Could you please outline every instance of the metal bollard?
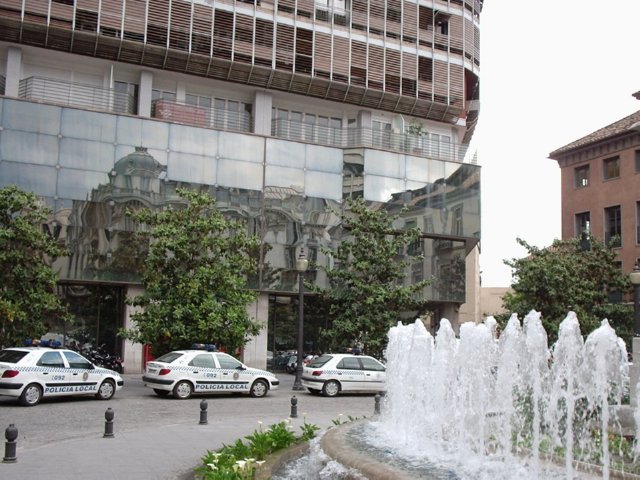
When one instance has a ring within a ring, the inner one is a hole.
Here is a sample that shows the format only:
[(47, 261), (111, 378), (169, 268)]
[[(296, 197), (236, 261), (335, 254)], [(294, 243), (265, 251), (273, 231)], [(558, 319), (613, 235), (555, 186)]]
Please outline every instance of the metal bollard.
[(378, 393), (377, 392), (374, 398), (374, 414), (380, 414), (380, 407), (381, 395)]
[(16, 454), (18, 431), (14, 424), (10, 424), (8, 428), (6, 428), (5, 433), (6, 442), (5, 447), (5, 454), (2, 463), (16, 463), (17, 459)]
[(200, 425), (204, 425), (208, 424), (207, 415), (208, 404), (206, 400), (201, 400), (200, 405), (200, 419), (199, 423)]
[(114, 418), (115, 415), (113, 410), (111, 408), (107, 408), (106, 412), (105, 413), (105, 431), (103, 437), (108, 438), (113, 438), (114, 436), (113, 430)]
[(297, 405), (298, 401), (295, 395), (291, 397), (291, 410), (290, 417), (292, 418), (296, 418), (298, 417), (297, 412)]

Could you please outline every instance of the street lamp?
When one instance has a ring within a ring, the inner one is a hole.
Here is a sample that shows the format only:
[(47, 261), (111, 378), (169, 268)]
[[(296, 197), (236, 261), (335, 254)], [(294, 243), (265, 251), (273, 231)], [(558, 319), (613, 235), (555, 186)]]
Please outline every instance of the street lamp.
[(630, 279), (634, 289), (633, 295), (634, 311), (634, 336), (640, 336), (640, 266), (637, 261), (633, 270), (630, 274)]
[(304, 345), (303, 340), (304, 304), (304, 275), (308, 267), (308, 261), (302, 248), (298, 258), (296, 261), (296, 268), (299, 278), (299, 308), (298, 329), (297, 358), (296, 375), (292, 390), (303, 390), (304, 388), (301, 383), (303, 367), (303, 349)]

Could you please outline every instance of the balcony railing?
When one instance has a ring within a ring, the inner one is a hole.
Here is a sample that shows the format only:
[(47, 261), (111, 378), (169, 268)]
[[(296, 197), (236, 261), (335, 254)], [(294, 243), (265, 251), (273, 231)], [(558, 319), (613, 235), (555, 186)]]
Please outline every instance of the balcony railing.
[(152, 106), (152, 117), (167, 120), (174, 122), (197, 126), (207, 127), (211, 127), (222, 130), (232, 130), (244, 132), (251, 132), (251, 116), (248, 112), (244, 112), (186, 104), (167, 100), (155, 100)]
[(281, 119), (272, 120), (272, 136), (288, 139), (343, 148), (372, 147), (412, 154), (418, 156), (450, 161), (464, 162), (468, 150), (468, 146), (441, 140), (441, 136), (418, 135), (361, 128), (335, 128), (297, 122)]
[(112, 89), (48, 78), (33, 76), (20, 80), (19, 91), (19, 98), (90, 109), (113, 112), (134, 114), (136, 109), (136, 102), (134, 96), (124, 93), (118, 92)]

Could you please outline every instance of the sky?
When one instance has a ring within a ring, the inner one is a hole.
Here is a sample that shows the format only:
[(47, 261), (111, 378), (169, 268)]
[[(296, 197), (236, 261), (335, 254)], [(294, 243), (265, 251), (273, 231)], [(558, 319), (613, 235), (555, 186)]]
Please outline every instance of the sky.
[(561, 236), (560, 207), (560, 170), (557, 162), (548, 158), (550, 152), (640, 110), (640, 102), (631, 95), (640, 90), (640, 0), (485, 0), (480, 22), (480, 117), (472, 143), (477, 149), (482, 178), (481, 183), (482, 221), (480, 267), (483, 287), (508, 287), (511, 283), (511, 270), (502, 260), (523, 257), (527, 251), (515, 241), (518, 237), (537, 247), (545, 247)]

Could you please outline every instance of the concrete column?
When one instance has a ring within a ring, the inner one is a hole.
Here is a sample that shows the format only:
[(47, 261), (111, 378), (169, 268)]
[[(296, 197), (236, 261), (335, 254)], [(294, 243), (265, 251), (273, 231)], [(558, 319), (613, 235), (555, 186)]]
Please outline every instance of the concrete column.
[(253, 132), (260, 135), (271, 136), (272, 105), (273, 103), (272, 95), (269, 93), (261, 91), (256, 91), (253, 106), (253, 112), (252, 112), (254, 121)]
[[(142, 373), (145, 367), (143, 359), (143, 345), (138, 343), (134, 343), (129, 340), (124, 341), (122, 357), (123, 359), (124, 372), (128, 374), (131, 373)], [(133, 326), (131, 315), (135, 312), (137, 308), (129, 305), (125, 305), (125, 311), (124, 328), (127, 329)], [(134, 297), (143, 293), (144, 289), (139, 286), (129, 286), (125, 294), (129, 297)]]
[(630, 402), (632, 407), (634, 408), (638, 406), (637, 384), (640, 377), (640, 337), (634, 336), (632, 340), (632, 354), (633, 364), (630, 368), (629, 374), (630, 380)]
[(19, 84), (21, 75), (22, 57), (22, 51), (20, 48), (9, 46), (7, 49), (5, 88), (5, 96), (18, 97), (19, 95)]
[(153, 73), (150, 71), (142, 71), (140, 74), (138, 108), (138, 112), (139, 116), (148, 118), (151, 117), (151, 105), (152, 97), (153, 77)]
[(248, 314), (263, 327), (257, 336), (253, 337), (245, 346), (243, 350), (243, 361), (247, 366), (262, 369), (266, 369), (266, 357), (268, 334), (269, 294), (259, 294), (255, 301), (247, 307)]

